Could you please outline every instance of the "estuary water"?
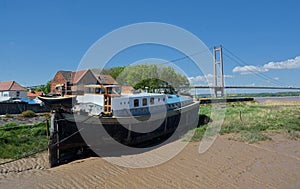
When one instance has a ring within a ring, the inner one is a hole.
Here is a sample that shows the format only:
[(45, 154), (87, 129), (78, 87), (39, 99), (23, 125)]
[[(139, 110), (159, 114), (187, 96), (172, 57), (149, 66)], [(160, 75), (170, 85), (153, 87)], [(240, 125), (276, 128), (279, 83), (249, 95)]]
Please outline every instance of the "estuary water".
[(268, 100), (283, 101), (300, 101), (300, 96), (290, 96), (286, 97), (255, 97), (254, 100), (256, 100), (258, 102), (262, 103)]

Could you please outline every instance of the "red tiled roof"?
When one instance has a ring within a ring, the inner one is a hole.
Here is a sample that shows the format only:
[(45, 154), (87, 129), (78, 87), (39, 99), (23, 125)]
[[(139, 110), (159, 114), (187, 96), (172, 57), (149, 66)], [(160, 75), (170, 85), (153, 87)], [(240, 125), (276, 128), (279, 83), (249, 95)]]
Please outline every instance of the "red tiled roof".
[(4, 82), (0, 82), (0, 91), (26, 91), (26, 88), (22, 87), (21, 85), (14, 81), (8, 81)]
[[(71, 71), (57, 71), (61, 73), (65, 81), (68, 82), (75, 84), (76, 84), (91, 70), (87, 69), (88, 70), (81, 70), (73, 72)], [(101, 84), (107, 85), (110, 84), (118, 84), (113, 78), (112, 76), (108, 75), (101, 74), (99, 75), (95, 75), (92, 71), (92, 73), (99, 82)]]
[(121, 92), (124, 94), (134, 94), (138, 93), (137, 90), (136, 90), (131, 86), (121, 86)]
[(100, 74), (101, 75), (96, 75), (97, 78), (101, 85), (102, 84), (106, 85), (113, 84), (118, 84), (114, 78), (110, 75)]
[(80, 71), (72, 72), (71, 83), (75, 84), (79, 82), (89, 70), (78, 70)]
[(41, 91), (39, 92), (27, 92), (27, 96), (29, 99), (33, 99), (37, 97), (38, 96), (44, 95), (43, 94), (43, 92)]
[(135, 89), (131, 86), (121, 86), (121, 90), (124, 91), (131, 91)]

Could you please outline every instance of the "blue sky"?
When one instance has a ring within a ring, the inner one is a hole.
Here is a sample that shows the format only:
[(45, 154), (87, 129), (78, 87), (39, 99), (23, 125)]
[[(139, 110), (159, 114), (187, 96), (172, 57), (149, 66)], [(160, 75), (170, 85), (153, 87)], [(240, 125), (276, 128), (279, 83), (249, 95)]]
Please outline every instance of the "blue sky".
[[(300, 39), (300, 13), (299, 9), (300, 5), (299, 1), (264, 1), (260, 0), (248, 1), (173, 1), (161, 0), (145, 1), (141, 0), (133, 1), (90, 1), (56, 0), (46, 1), (42, 0), (32, 1), (0, 0), (0, 81), (14, 80), (25, 86), (43, 84), (50, 80), (58, 70), (76, 70), (81, 59), (85, 53), (93, 43), (106, 34), (120, 27), (141, 22), (161, 22), (178, 26), (194, 34), (210, 48), (222, 44), (228, 51), (224, 50), (224, 71), (227, 76), (224, 82), (228, 85), (250, 85), (263, 86), (281, 84), (300, 87), (299, 81), (300, 65)], [(248, 68), (240, 65), (233, 61), (230, 52), (242, 59), (244, 63), (248, 63)], [(174, 54), (162, 58), (171, 60), (175, 58), (180, 58), (180, 54)], [(124, 57), (122, 64), (131, 64), (132, 59)], [(200, 75), (192, 78), (201, 84), (202, 79)], [(258, 76), (252, 72), (263, 74)], [(145, 59), (154, 57), (139, 57)]]

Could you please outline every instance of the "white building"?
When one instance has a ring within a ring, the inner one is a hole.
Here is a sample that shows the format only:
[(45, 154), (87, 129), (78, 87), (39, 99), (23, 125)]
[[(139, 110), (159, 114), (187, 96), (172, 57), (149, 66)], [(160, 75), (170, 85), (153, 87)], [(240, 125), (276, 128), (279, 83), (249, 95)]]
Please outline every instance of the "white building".
[(26, 88), (22, 87), (21, 85), (14, 81), (7, 81), (5, 82), (0, 82), (0, 101), (7, 100), (11, 98), (27, 98), (27, 92)]

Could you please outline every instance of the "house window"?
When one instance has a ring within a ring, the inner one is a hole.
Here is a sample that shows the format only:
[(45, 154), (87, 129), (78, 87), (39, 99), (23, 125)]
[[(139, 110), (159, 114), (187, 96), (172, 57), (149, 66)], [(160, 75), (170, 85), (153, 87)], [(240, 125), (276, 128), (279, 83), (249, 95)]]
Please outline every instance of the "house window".
[(16, 97), (19, 97), (20, 95), (20, 91), (17, 91), (16, 93)]
[(154, 97), (150, 98), (150, 104), (154, 104), (154, 98), (152, 98)]
[(138, 107), (139, 105), (139, 99), (134, 99), (134, 107)]
[(147, 98), (143, 98), (143, 102), (142, 100), (143, 104), (143, 106), (146, 106), (147, 104)]

